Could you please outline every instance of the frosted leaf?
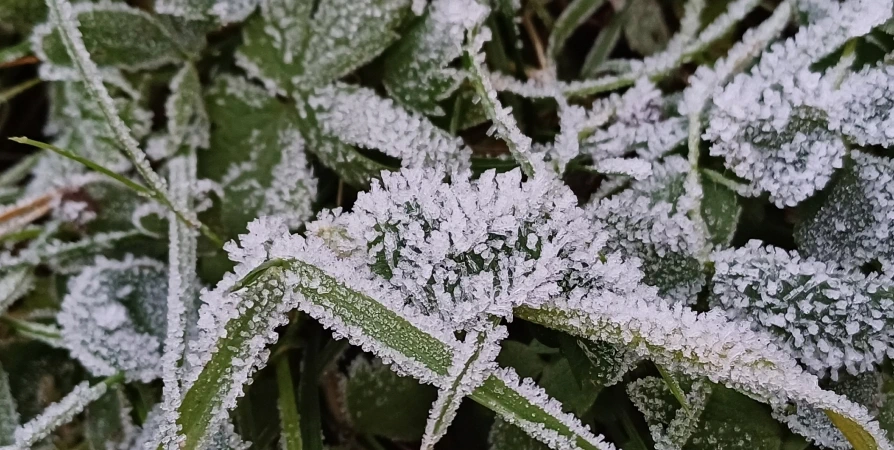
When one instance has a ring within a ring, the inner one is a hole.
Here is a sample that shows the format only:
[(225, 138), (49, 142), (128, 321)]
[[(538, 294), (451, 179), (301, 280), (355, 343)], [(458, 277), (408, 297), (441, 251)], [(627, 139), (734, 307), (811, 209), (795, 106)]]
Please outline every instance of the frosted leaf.
[(570, 105), (562, 96), (557, 96), (556, 99), (559, 107), (558, 111), (560, 128), (560, 132), (556, 137), (555, 142), (550, 150), (550, 155), (551, 159), (556, 166), (559, 173), (563, 172), (569, 162), (580, 154), (580, 135), (588, 124), (589, 118), (585, 109), (576, 105)]
[(801, 248), (806, 254), (822, 260), (836, 261), (846, 266), (858, 266), (877, 258), (894, 258), (894, 243), (891, 226), (894, 217), (894, 160), (878, 157), (859, 151), (852, 151), (851, 155), (852, 161), (845, 170), (818, 211), (797, 227), (796, 238)]
[(166, 269), (160, 262), (146, 258), (137, 258), (129, 255), (119, 262), (100, 257), (91, 265), (69, 280), (67, 292), (57, 319), (61, 328), (63, 342), (77, 360), (95, 375), (112, 375), (123, 371), (128, 379), (148, 382), (160, 376), (161, 342), (165, 334)]
[(379, 97), (372, 89), (340, 84), (335, 84), (316, 90), (308, 103), (316, 110), (323, 132), (331, 135), (348, 144), (379, 150), (390, 156), (401, 159), (403, 166), (437, 168), (448, 174), (462, 172), (470, 167), (471, 150), (458, 138), (435, 126), (425, 117), (396, 105), (392, 100)]
[(4, 270), (0, 278), (0, 315), (3, 315), (13, 303), (31, 290), (34, 285), (34, 275), (31, 267), (21, 267), (10, 270)]
[(670, 156), (661, 164), (656, 166), (654, 176), (634, 184), (630, 189), (609, 198), (601, 199), (587, 209), (595, 221), (610, 234), (605, 248), (641, 260), (645, 283), (658, 287), (660, 292), (674, 302), (693, 303), (706, 282), (699, 257), (706, 245), (705, 237), (688, 214), (690, 202), (684, 194), (684, 180), (689, 169), (688, 162), (679, 156)]
[(887, 1), (852, 0), (841, 4), (834, 3), (825, 4), (825, 14), (814, 16), (814, 21), (788, 40), (772, 45), (763, 55), (750, 74), (738, 76), (713, 98), (714, 107), (704, 138), (713, 142), (710, 154), (724, 157), (728, 168), (752, 183), (742, 194), (756, 195), (761, 192), (769, 192), (771, 200), (778, 206), (793, 206), (827, 185), (835, 168), (841, 168), (845, 148), (834, 128), (834, 120), (828, 127), (825, 121), (825, 112), (830, 110), (838, 99), (833, 94), (832, 81), (810, 71), (810, 65), (840, 46), (850, 38), (861, 36), (892, 16), (892, 4)]
[(298, 126), (299, 118), (297, 112), (270, 96), (262, 89), (236, 77), (221, 77), (209, 91), (206, 98), (209, 117), (214, 125), (210, 139), (210, 149), (200, 155), (203, 169), (207, 176), (221, 185), (223, 192), (220, 220), (231, 236), (243, 230), (247, 222), (262, 215), (274, 215), (284, 219), (292, 227), (299, 227), (311, 214), (311, 204), (316, 196), (317, 181), (309, 167), (305, 152), (305, 141)]
[(571, 369), (577, 379), (583, 384), (592, 384), (600, 389), (617, 384), (622, 381), (625, 374), (635, 367), (640, 360), (638, 356), (624, 348), (605, 342), (593, 342), (566, 336), (561, 342), (561, 352), (567, 359)]
[(629, 0), (633, 3), (629, 7), (637, 12), (636, 19), (625, 21), (624, 34), (626, 41), (632, 50), (642, 55), (649, 55), (660, 51), (668, 42), (671, 33), (664, 18), (661, 6), (657, 0)]
[(488, 437), (488, 450), (547, 450), (549, 447), (527, 435), (527, 434), (516, 426), (509, 423), (501, 419), (496, 419), (491, 427)]
[(172, 79), (169, 86), (171, 94), (165, 103), (165, 115), (167, 119), (167, 133), (157, 138), (161, 142), (147, 144), (147, 155), (154, 159), (163, 159), (172, 155), (182, 147), (192, 149), (207, 148), (209, 144), (209, 138), (210, 120), (206, 111), (198, 71), (190, 64), (185, 64)]
[(359, 432), (372, 434), (403, 442), (417, 441), (423, 436), (426, 415), (436, 396), (435, 391), (429, 386), (422, 385), (410, 377), (400, 377), (379, 360), (370, 361), (365, 356), (357, 356), (348, 367), (348, 375), (341, 380), (340, 388), (344, 398), (344, 413), (350, 422), (351, 428)]
[(655, 445), (656, 450), (682, 449), (696, 430), (712, 390), (708, 382), (700, 381), (688, 382), (685, 391), (687, 407), (682, 407), (679, 402), (673, 395), (666, 382), (660, 378), (654, 377), (646, 377), (627, 384), (627, 391), (631, 401), (643, 415), (648, 426)]
[(559, 293), (565, 284), (574, 283), (573, 268), (595, 262), (600, 239), (590, 226), (571, 191), (547, 173), (522, 183), (518, 169), (501, 175), (488, 170), (476, 181), (457, 176), (449, 186), (433, 170), (404, 170), (395, 174), (383, 173), (382, 183), (374, 183), (370, 192), (359, 195), (351, 214), (339, 217), (337, 223), (345, 227), (349, 236), (359, 240), (366, 249), (367, 264), (421, 313), (437, 317), (451, 328), (464, 328), (487, 316), (510, 316), (513, 307), (523, 304), (536, 305)]
[(642, 79), (622, 95), (614, 94), (605, 99), (597, 100), (593, 106), (593, 113), (601, 112), (609, 114), (606, 119), (612, 122), (606, 127), (597, 129), (582, 142), (583, 152), (590, 154), (596, 160), (613, 157), (619, 157), (633, 151), (646, 160), (656, 160), (684, 142), (686, 135), (686, 127), (683, 118), (670, 116), (665, 112), (660, 91), (647, 79)]
[[(157, 68), (168, 63), (184, 60), (186, 55), (180, 44), (163, 24), (153, 16), (142, 10), (128, 6), (124, 3), (102, 2), (98, 3), (82, 2), (72, 6), (71, 14), (80, 22), (80, 27), (86, 48), (100, 67), (114, 67), (130, 70), (141, 70)], [(70, 67), (72, 62), (58, 33), (51, 24), (43, 24), (35, 29), (32, 38), (32, 49), (43, 63), (60, 67)]]
[(484, 324), (474, 331), (467, 333), (463, 344), (458, 348), (446, 377), (441, 381), (437, 398), (431, 407), (420, 449), (432, 450), (435, 444), (446, 434), (447, 429), (455, 417), (462, 400), (483, 384), (488, 375), (497, 368), (496, 358), (500, 351), (499, 343), (509, 335), (506, 327)]
[[(119, 149), (115, 136), (109, 128), (102, 113), (96, 109), (84, 84), (79, 82), (71, 81), (53, 83), (51, 88), (52, 104), (47, 130), (56, 135), (53, 144), (62, 148), (69, 149), (79, 155), (105, 167), (122, 173), (130, 168), (131, 164)], [(144, 104), (144, 98), (133, 96), (125, 90), (110, 84), (106, 84), (125, 124), (131, 129), (135, 138), (140, 139), (148, 135), (151, 128), (153, 116)], [(37, 179), (32, 181), (31, 186), (52, 183), (58, 185), (61, 181), (56, 173), (43, 173), (36, 171)], [(63, 160), (64, 164), (72, 166), (70, 178), (85, 171), (80, 164), (65, 159), (61, 156), (53, 154), (42, 157)], [(45, 175), (49, 179), (45, 181), (41, 180)]]
[(237, 63), (246, 70), (251, 77), (260, 79), (270, 92), (284, 94), (296, 91), (306, 92), (343, 76), (373, 59), (397, 38), (395, 30), (409, 7), (409, 0), (322, 0), (311, 15), (313, 2), (305, 0), (262, 0), (261, 15), (250, 20), (244, 32), (244, 43), (236, 55)]
[(113, 249), (120, 242), (142, 235), (142, 233), (135, 231), (122, 232), (98, 233), (73, 242), (66, 242), (54, 239), (43, 241), (35, 240), (27, 247), (20, 250), (16, 253), (8, 252), (0, 252), (0, 267), (4, 270), (16, 271), (44, 264), (60, 274), (69, 274), (80, 270), (89, 258), (91, 264), (92, 259), (96, 254)]
[(774, 334), (778, 343), (800, 359), (810, 370), (821, 374), (830, 371), (835, 378), (839, 369), (846, 369), (851, 375), (869, 370), (886, 356), (894, 355), (894, 308), (894, 286), (889, 279), (872, 275), (866, 276), (855, 270), (846, 270), (809, 258), (802, 259), (797, 253), (771, 247), (762, 247), (759, 241), (751, 241), (743, 248), (716, 252), (711, 256), (715, 266), (712, 290), (712, 303), (726, 312), (727, 316), (751, 324), (754, 329), (766, 330)]
[(73, 390), (59, 401), (50, 405), (41, 413), (16, 429), (14, 435), (15, 443), (12, 448), (24, 450), (30, 448), (40, 440), (50, 435), (56, 427), (69, 422), (76, 415), (83, 411), (85, 407), (102, 396), (107, 390), (108, 385), (103, 381), (91, 387), (86, 381), (75, 386)]
[[(257, 341), (262, 345), (275, 337), (273, 327), (285, 320), (285, 312), (296, 306), (332, 330), (337, 338), (346, 337), (351, 343), (376, 354), (400, 374), (410, 375), (424, 382), (439, 385), (444, 381), (460, 344), (444, 324), (406, 306), (404, 295), (368, 268), (364, 242), (353, 241), (335, 215), (327, 212), (318, 222), (308, 225), (308, 239), (289, 234), (281, 221), (261, 220), (250, 224), (250, 234), (242, 236), (242, 246), (228, 245), (231, 258), (239, 263), (233, 275), (227, 275), (215, 291), (208, 294), (209, 308), (204, 308), (200, 323), (209, 335), (201, 339), (195, 353), (197, 364), (217, 364), (231, 355), (228, 351), (218, 355), (204, 352), (203, 346), (222, 339), (232, 342), (234, 330), (228, 322), (239, 317), (234, 324), (243, 323), (247, 310), (229, 291), (242, 276), (247, 278), (239, 284), (257, 292), (255, 287), (277, 279), (290, 289), (270, 293), (276, 301), (248, 302), (249, 306), (276, 308), (274, 317), (279, 317)], [(500, 370), (487, 378), (470, 396), (483, 404), (490, 405), (505, 418), (523, 426), (536, 437), (551, 444), (585, 442), (588, 446), (604, 449), (613, 448), (591, 433), (572, 415), (562, 413), (560, 404), (527, 381), (522, 383), (511, 370)], [(188, 393), (184, 403), (190, 404), (190, 397), (206, 401), (203, 394), (194, 392), (221, 392), (215, 378), (201, 375)], [(185, 420), (192, 430), (201, 429), (208, 411), (214, 411), (216, 400), (199, 409), (199, 418)], [(240, 360), (239, 367), (249, 367), (267, 356), (263, 354), (247, 362)], [(267, 323), (268, 311), (250, 316), (261, 323)], [(231, 348), (233, 343), (223, 342), (220, 348)]]
[(111, 450), (139, 450), (139, 447), (130, 447), (131, 441), (137, 436), (138, 428), (131, 418), (132, 407), (127, 399), (123, 390), (120, 386), (113, 386), (105, 394), (92, 403), (86, 408), (83, 428), (86, 441), (90, 448), (96, 450), (102, 449)]
[(5, 446), (14, 444), (13, 436), (16, 429), (19, 425), (19, 417), (15, 400), (12, 395), (10, 388), (8, 374), (0, 365), (0, 446)]
[(0, 4), (0, 22), (12, 26), (17, 29), (21, 28), (25, 32), (33, 25), (45, 19), (46, 15), (46, 6), (42, 1), (24, 0), (8, 0)]
[(481, 24), (487, 16), (489, 10), (476, 0), (434, 0), (422, 21), (405, 33), (401, 40), (385, 59), (384, 84), (392, 98), (407, 107), (427, 115), (441, 116), (445, 113), (438, 103), (452, 95), (466, 76), (461, 71), (447, 66), (462, 54), (462, 45), (467, 31)]
[(729, 181), (721, 176), (714, 176), (704, 169), (699, 178), (702, 194), (700, 205), (701, 216), (708, 234), (707, 239), (715, 246), (728, 246), (734, 237), (742, 211), (738, 196), (734, 187)]
[(244, 20), (257, 6), (260, 0), (156, 0), (155, 9), (158, 13), (181, 17), (193, 20), (200, 20), (210, 17), (215, 19), (222, 24), (227, 24)]
[(841, 97), (840, 104), (830, 109), (831, 121), (840, 123), (839, 129), (861, 146), (871, 145), (894, 146), (894, 113), (892, 113), (894, 93), (891, 87), (894, 83), (894, 67), (887, 66), (875, 68), (867, 68), (846, 78), (843, 82), (838, 93)]

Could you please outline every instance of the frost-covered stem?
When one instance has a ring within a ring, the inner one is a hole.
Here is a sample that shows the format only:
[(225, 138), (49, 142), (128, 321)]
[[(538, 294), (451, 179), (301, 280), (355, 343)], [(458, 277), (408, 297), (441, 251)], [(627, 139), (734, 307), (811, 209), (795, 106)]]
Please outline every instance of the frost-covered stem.
[(483, 45), (490, 37), (489, 29), (480, 26), (468, 31), (464, 58), (469, 74), (469, 78), (476, 91), (478, 100), (485, 110), (487, 117), (493, 122), (492, 129), (497, 135), (505, 141), (513, 157), (519, 164), (523, 172), (530, 177), (534, 175), (534, 166), (530, 159), (531, 140), (520, 131), (511, 113), (511, 108), (504, 108), (501, 104), (484, 67), (485, 62), (484, 55), (480, 50)]
[(58, 427), (68, 422), (81, 412), (91, 403), (104, 395), (108, 388), (123, 381), (123, 374), (115, 374), (92, 386), (87, 382), (80, 383), (67, 395), (59, 401), (49, 406), (40, 414), (18, 428), (15, 432), (15, 444), (11, 447), (14, 449), (27, 450), (42, 439), (48, 436)]
[(128, 126), (122, 120), (112, 98), (105, 87), (100, 71), (92, 60), (83, 40), (77, 16), (73, 12), (69, 0), (45, 0), (49, 10), (50, 21), (58, 28), (60, 38), (88, 92), (99, 108), (117, 141), (130, 161), (147, 184), (153, 198), (172, 210), (178, 218), (204, 234), (217, 245), (222, 245), (223, 241), (198, 220), (194, 211), (180, 207), (172, 202), (166, 183), (152, 168)]
[[(168, 216), (169, 230), (169, 245), (167, 311), (167, 323), (162, 362), (163, 388), (163, 401), (162, 405), (168, 424), (166, 442), (177, 441), (179, 431), (176, 424), (177, 408), (182, 402), (183, 394), (179, 379), (181, 362), (184, 356), (187, 321), (188, 306), (194, 303), (194, 294), (193, 289), (196, 284), (196, 232), (177, 219), (172, 211)], [(172, 159), (168, 165), (170, 184), (176, 189), (172, 191), (173, 200), (183, 207), (191, 207), (197, 170), (195, 150), (190, 150), (187, 155)]]

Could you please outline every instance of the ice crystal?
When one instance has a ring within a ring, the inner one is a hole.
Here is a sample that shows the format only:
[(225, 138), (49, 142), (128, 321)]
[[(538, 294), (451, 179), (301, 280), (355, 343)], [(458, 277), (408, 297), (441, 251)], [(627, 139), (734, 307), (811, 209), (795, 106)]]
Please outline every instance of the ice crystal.
[(842, 133), (852, 138), (858, 145), (880, 145), (888, 147), (894, 146), (894, 103), (891, 99), (894, 95), (891, 87), (894, 83), (894, 68), (888, 67), (868, 68), (847, 77), (843, 82), (838, 92), (840, 96), (839, 105), (830, 110), (831, 118), (838, 126)]
[(152, 259), (128, 257), (119, 261), (98, 257), (93, 265), (86, 268), (69, 281), (69, 292), (65, 297), (58, 318), (64, 344), (81, 363), (95, 375), (112, 375), (123, 371), (129, 379), (149, 382), (160, 375), (161, 342), (165, 332), (166, 271), (164, 265)]
[(780, 345), (787, 348), (814, 372), (824, 373), (831, 371), (834, 377), (841, 368), (853, 374), (870, 370), (885, 357), (894, 355), (894, 337), (891, 333), (893, 323), (894, 285), (889, 279), (875, 275), (866, 276), (857, 271), (840, 269), (831, 264), (800, 256), (796, 253), (772, 247), (763, 247), (759, 241), (751, 241), (743, 248), (715, 252), (712, 256), (715, 267), (712, 289), (712, 302), (730, 317), (775, 334)]

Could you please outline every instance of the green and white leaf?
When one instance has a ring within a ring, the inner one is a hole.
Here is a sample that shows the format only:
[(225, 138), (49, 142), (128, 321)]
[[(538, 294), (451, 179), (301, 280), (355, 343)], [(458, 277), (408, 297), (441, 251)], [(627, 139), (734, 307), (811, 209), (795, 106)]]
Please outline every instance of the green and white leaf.
[(223, 25), (244, 20), (257, 6), (260, 0), (156, 0), (154, 9), (159, 13), (194, 20), (202, 20), (211, 18)]

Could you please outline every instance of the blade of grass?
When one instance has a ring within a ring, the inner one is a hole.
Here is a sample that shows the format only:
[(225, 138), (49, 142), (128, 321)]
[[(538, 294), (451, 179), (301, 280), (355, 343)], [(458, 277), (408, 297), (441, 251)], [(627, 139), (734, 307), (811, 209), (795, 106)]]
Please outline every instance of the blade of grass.
[(284, 450), (302, 450), (302, 445), (301, 420), (296, 402), (296, 398), (289, 358), (287, 353), (283, 353), (276, 362), (276, 375), (278, 390), (278, 407), (280, 415), (281, 434), (280, 435), (280, 447)]
[(558, 58), (567, 40), (577, 28), (593, 15), (605, 2), (605, 0), (574, 0), (564, 9), (562, 13), (556, 21), (549, 39), (547, 49), (548, 55), (553, 62)]
[(43, 81), (38, 78), (33, 78), (6, 89), (0, 92), (0, 104), (8, 102), (12, 99), (18, 95), (39, 84)]
[(619, 40), (625, 24), (628, 19), (629, 19), (632, 1), (627, 1), (621, 10), (616, 12), (612, 17), (606, 27), (601, 30), (593, 45), (585, 57), (580, 73), (581, 78), (590, 78), (595, 76), (600, 66), (606, 61)]

